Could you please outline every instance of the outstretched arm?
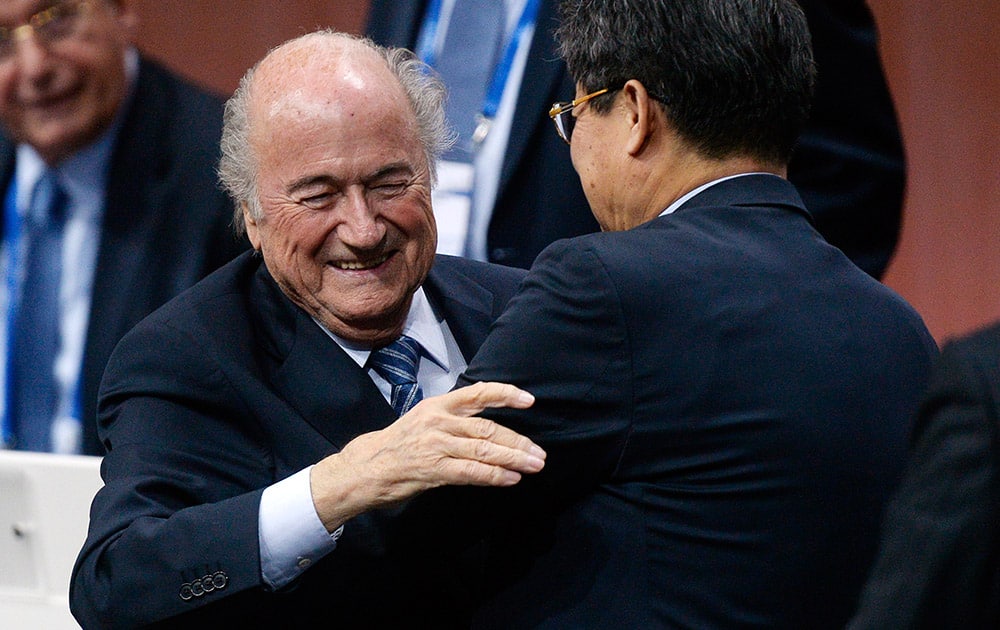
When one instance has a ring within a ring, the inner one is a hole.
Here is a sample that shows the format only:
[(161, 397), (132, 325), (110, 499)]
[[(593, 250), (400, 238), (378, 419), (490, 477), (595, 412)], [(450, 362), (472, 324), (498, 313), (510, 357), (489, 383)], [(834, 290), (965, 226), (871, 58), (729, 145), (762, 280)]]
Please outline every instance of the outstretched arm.
[(431, 488), (446, 485), (508, 486), (518, 483), (522, 474), (538, 472), (544, 465), (545, 452), (530, 440), (494, 422), (475, 415), (487, 408), (504, 407), (526, 409), (535, 401), (530, 394), (513, 386), (497, 383), (479, 383), (438, 396), (426, 399), (385, 429), (361, 435), (347, 444), (342, 451), (326, 458), (313, 467), (311, 477), (312, 494), (317, 513), (329, 532), (363, 512), (400, 502)]

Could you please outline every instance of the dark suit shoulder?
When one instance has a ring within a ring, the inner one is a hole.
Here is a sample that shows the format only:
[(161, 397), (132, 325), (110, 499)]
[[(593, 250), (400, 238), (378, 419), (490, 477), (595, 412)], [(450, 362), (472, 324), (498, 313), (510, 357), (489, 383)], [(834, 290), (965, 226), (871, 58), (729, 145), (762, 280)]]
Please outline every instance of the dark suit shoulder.
[(931, 381), (924, 398), (923, 413), (918, 421), (918, 431), (928, 419), (929, 412), (935, 410), (941, 403), (950, 404), (957, 399), (977, 398), (981, 403), (983, 412), (991, 417), (995, 425), (1000, 421), (1000, 322), (988, 326), (946, 341), (937, 360)]
[(192, 178), (191, 187), (214, 189), (224, 198), (215, 180), (222, 126), (224, 102), (220, 97), (194, 85), (151, 60), (142, 58), (130, 105), (121, 130), (114, 158), (116, 171), (135, 176), (165, 178), (170, 171), (179, 171)]
[(947, 339), (942, 348), (942, 353), (954, 354), (966, 357), (974, 356), (987, 357), (991, 359), (993, 364), (1000, 366), (1000, 321), (959, 336)]
[(429, 276), (433, 284), (445, 287), (457, 295), (461, 294), (463, 285), (471, 283), (489, 291), (495, 295), (498, 300), (505, 303), (516, 291), (526, 274), (524, 269), (473, 260), (460, 257), (439, 254), (435, 258), (435, 263)]
[(372, 0), (369, 10), (367, 22), (364, 33), (379, 45), (413, 48), (421, 26), (426, 3), (419, 0), (411, 0), (403, 3), (396, 0)]
[[(186, 327), (197, 326), (227, 327), (226, 319), (234, 316), (247, 317), (254, 306), (250, 304), (253, 279), (263, 265), (262, 257), (248, 250), (175, 296), (142, 320), (130, 334), (142, 329), (170, 325)], [(227, 297), (231, 298), (227, 312), (217, 312), (219, 300)]]

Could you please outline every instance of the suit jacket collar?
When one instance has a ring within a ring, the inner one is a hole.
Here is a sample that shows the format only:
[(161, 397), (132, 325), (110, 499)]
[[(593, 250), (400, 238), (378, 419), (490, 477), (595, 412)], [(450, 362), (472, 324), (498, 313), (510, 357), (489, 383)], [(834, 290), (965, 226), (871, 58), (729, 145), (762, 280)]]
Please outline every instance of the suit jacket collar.
[(789, 181), (776, 175), (764, 174), (752, 174), (722, 181), (710, 187), (688, 200), (674, 212), (678, 213), (685, 212), (698, 208), (726, 206), (782, 206), (801, 214), (812, 223), (812, 218), (805, 206), (797, 190)]
[[(257, 305), (263, 350), (273, 361), (272, 383), (281, 396), (311, 425), (339, 449), (359, 434), (384, 428), (396, 419), (395, 414), (364, 369), (360, 368), (306, 313), (287, 299), (261, 262), (253, 280), (252, 303)], [(493, 318), (493, 293), (483, 286), (466, 276), (445, 257), (439, 257), (423, 287), (436, 313), (446, 320), (466, 359), (470, 359), (485, 337)]]

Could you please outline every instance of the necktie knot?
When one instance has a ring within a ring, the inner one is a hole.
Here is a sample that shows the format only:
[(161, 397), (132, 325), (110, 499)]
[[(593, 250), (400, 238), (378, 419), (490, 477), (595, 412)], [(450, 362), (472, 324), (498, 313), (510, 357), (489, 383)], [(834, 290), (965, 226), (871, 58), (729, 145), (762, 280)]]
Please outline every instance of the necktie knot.
[(420, 344), (413, 338), (403, 335), (391, 344), (372, 353), (370, 359), (370, 367), (392, 385), (391, 398), (390, 403), (398, 415), (402, 415), (422, 399), (422, 393), (417, 382), (417, 371), (420, 355)]
[(28, 220), (33, 226), (40, 227), (51, 226), (60, 228), (65, 219), (67, 195), (60, 185), (55, 170), (46, 170), (35, 184), (29, 207)]

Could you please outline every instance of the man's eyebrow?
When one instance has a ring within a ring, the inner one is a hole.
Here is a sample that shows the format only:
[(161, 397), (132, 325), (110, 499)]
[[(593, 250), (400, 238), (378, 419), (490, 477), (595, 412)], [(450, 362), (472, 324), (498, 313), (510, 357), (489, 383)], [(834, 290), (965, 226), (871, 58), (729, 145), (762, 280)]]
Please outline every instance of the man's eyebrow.
[(293, 181), (289, 185), (287, 189), (287, 193), (294, 193), (307, 188), (320, 184), (324, 184), (337, 186), (340, 182), (336, 179), (328, 175), (309, 175)]
[(386, 165), (378, 169), (364, 178), (367, 181), (374, 181), (386, 177), (397, 175), (411, 175), (414, 171), (411, 164), (407, 162), (399, 162)]

